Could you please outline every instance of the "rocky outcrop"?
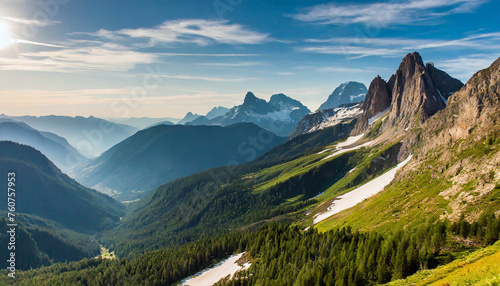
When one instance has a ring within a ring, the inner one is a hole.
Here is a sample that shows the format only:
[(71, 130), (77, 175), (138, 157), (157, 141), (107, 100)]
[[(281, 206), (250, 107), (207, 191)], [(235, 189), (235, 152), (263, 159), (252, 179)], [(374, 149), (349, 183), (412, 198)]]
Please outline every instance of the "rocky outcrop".
[(325, 103), (322, 104), (319, 108), (319, 110), (325, 110), (339, 107), (344, 104), (351, 103), (355, 103), (361, 101), (363, 101), (365, 96), (367, 92), (366, 86), (362, 83), (350, 81), (342, 84), (334, 90)]
[(447, 108), (438, 114), (433, 122), (425, 125), (423, 137), (425, 142), (421, 145), (424, 152), (434, 148), (438, 145), (456, 142), (460, 139), (466, 138), (474, 132), (476, 138), (487, 137), (491, 130), (497, 127), (500, 122), (500, 57), (488, 68), (480, 71), (473, 75), (462, 89), (455, 93), (449, 98)]
[(391, 102), (391, 97), (392, 95), (387, 83), (378, 75), (371, 83), (368, 92), (362, 105), (362, 110), (363, 112), (352, 132), (352, 135), (358, 135), (366, 131), (368, 127), (369, 119), (384, 111), (390, 106)]

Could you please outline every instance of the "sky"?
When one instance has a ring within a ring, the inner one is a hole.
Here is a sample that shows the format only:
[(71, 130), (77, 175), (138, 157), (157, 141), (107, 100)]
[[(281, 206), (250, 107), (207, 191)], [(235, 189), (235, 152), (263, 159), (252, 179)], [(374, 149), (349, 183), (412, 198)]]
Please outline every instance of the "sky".
[(230, 107), (241, 104), (247, 91), (251, 91), (258, 97), (266, 99), (277, 93), (285, 93), (315, 111), (342, 82), (359, 81), (368, 86), (375, 75), (387, 79), (394, 73), (405, 54), (418, 50), (425, 62), (433, 61), (436, 67), (465, 82), (478, 70), (487, 67), (500, 56), (500, 0), (443, 0), (359, 1), (233, 0), (134, 0), (1, 0), (0, 5), (0, 112), (9, 115), (55, 115), (111, 117), (168, 117), (181, 118), (188, 112), (205, 114), (215, 106)]

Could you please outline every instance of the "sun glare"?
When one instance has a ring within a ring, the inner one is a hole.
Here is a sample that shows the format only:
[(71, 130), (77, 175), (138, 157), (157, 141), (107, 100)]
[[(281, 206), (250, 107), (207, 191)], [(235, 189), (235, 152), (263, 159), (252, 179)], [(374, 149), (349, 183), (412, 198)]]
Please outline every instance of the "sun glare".
[(0, 23), (0, 49), (4, 48), (12, 44), (12, 40), (10, 37), (9, 31), (7, 25), (1, 22)]

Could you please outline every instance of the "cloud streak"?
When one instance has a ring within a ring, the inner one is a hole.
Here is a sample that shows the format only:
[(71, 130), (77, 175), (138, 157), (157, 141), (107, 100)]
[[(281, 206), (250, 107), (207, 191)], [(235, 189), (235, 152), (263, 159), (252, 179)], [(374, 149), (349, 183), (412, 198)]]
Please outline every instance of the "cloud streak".
[(1, 19), (12, 22), (27, 25), (32, 25), (40, 27), (51, 26), (62, 23), (63, 22), (50, 20), (44, 21), (42, 21), (34, 19), (28, 19), (16, 17), (0, 16), (0, 20)]
[(221, 20), (188, 19), (186, 20), (176, 20), (166, 21), (155, 27), (131, 29), (123, 29), (115, 31), (111, 31), (102, 29), (93, 33), (78, 33), (119, 41), (125, 41), (129, 39), (138, 39), (147, 41), (147, 46), (154, 46), (179, 43), (189, 43), (201, 46), (205, 46), (216, 43), (220, 44), (239, 45), (245, 45), (260, 44), (266, 42), (272, 41), (269, 34), (253, 31), (241, 25), (229, 23), (228, 21)]
[(362, 24), (383, 27), (396, 24), (403, 25), (409, 25), (423, 23), (451, 14), (464, 13), (472, 12), (477, 7), (488, 1), (486, 0), (409, 0), (400, 2), (384, 3), (380, 2), (367, 4), (340, 4), (334, 3), (318, 5), (308, 8), (297, 14), (290, 16), (298, 21), (321, 24)]
[(461, 49), (487, 51), (492, 51), (500, 49), (500, 32), (477, 34), (453, 40), (425, 39), (389, 38), (348, 38), (344, 37), (325, 39), (307, 39), (305, 42), (311, 46), (301, 47), (297, 47), (296, 50), (303, 52), (326, 54), (344, 55), (349, 58), (353, 59), (371, 56), (398, 57), (406, 53), (417, 50), (434, 49)]

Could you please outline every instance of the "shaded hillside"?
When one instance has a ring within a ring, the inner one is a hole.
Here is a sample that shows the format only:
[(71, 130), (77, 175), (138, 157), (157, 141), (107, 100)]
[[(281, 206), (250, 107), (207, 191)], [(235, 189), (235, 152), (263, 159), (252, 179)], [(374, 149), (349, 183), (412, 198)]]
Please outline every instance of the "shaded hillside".
[(0, 140), (11, 141), (31, 146), (40, 151), (44, 154), (62, 170), (67, 171), (72, 167), (86, 160), (84, 157), (63, 138), (48, 132), (41, 132), (32, 128), (26, 124), (21, 122), (17, 122), (10, 119), (0, 119)]
[(346, 139), (352, 130), (356, 123), (356, 119), (352, 119), (345, 122), (339, 123), (334, 126), (297, 136), (280, 145), (275, 147), (257, 159), (257, 162), (271, 162), (275, 163), (282, 161), (287, 161), (305, 155), (306, 153), (310, 153), (321, 150), (321, 148), (329, 145), (336, 141)]
[(162, 125), (140, 131), (133, 136), (118, 144), (98, 158), (93, 160), (82, 166), (77, 178), (81, 183), (108, 193), (119, 200), (131, 200), (143, 197), (147, 191), (151, 191), (158, 186), (178, 178), (211, 168), (215, 167), (240, 164), (253, 160), (271, 148), (284, 141), (284, 139), (275, 135), (270, 132), (250, 123), (243, 123), (225, 127), (213, 126), (183, 126), (179, 125), (171, 126)]
[[(0, 172), (4, 174), (11, 172), (16, 172), (16, 202), (16, 212), (36, 215), (40, 217), (55, 221), (65, 227), (81, 232), (92, 234), (100, 230), (112, 228), (123, 214), (123, 206), (118, 202), (107, 196), (82, 186), (64, 174), (42, 154), (31, 147), (1, 140), (0, 145)], [(1, 196), (0, 201), (0, 210), (7, 210), (7, 196)]]

